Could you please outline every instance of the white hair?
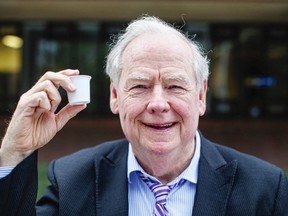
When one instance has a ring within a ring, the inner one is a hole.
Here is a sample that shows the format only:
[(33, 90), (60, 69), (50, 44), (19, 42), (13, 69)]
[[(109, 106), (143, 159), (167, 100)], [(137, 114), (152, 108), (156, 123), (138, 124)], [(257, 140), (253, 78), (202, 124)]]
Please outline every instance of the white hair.
[(196, 83), (199, 90), (200, 90), (204, 81), (208, 79), (209, 73), (209, 62), (201, 47), (187, 35), (181, 32), (180, 30), (173, 26), (156, 17), (148, 16), (143, 16), (131, 22), (124, 31), (119, 33), (119, 34), (113, 41), (110, 46), (110, 52), (107, 57), (106, 68), (106, 73), (110, 78), (113, 82), (115, 86), (118, 86), (119, 79), (121, 75), (122, 67), (122, 56), (125, 49), (128, 45), (131, 42), (139, 36), (148, 33), (157, 33), (161, 32), (166, 33), (173, 34), (184, 40), (188, 45), (192, 52), (193, 59), (191, 59), (191, 65), (192, 69), (195, 73), (196, 79)]

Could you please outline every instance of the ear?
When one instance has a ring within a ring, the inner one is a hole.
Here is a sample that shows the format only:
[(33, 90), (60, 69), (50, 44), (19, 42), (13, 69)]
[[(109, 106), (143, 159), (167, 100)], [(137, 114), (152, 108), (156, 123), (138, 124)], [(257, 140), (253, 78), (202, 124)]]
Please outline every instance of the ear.
[(199, 115), (202, 116), (205, 114), (206, 108), (206, 99), (207, 87), (208, 83), (207, 80), (204, 80), (202, 87), (200, 90), (199, 95)]
[(112, 113), (117, 114), (119, 113), (118, 99), (118, 95), (117, 90), (114, 85), (112, 79), (110, 82), (110, 108), (112, 112)]

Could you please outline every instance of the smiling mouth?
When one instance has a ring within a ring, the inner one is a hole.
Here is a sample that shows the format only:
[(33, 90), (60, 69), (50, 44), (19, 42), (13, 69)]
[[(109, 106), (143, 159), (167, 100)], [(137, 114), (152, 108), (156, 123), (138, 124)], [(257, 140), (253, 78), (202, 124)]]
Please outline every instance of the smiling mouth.
[(165, 124), (145, 124), (145, 126), (155, 129), (160, 130), (164, 130), (172, 127), (177, 123), (169, 123)]

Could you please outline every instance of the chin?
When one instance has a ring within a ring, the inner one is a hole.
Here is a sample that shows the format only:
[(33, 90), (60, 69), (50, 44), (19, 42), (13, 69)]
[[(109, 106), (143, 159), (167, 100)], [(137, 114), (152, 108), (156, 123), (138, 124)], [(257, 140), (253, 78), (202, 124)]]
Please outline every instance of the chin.
[(151, 144), (153, 145), (149, 147), (151, 148), (149, 148), (151, 153), (159, 155), (166, 155), (172, 151), (171, 145), (167, 145), (167, 143), (158, 143), (156, 144)]

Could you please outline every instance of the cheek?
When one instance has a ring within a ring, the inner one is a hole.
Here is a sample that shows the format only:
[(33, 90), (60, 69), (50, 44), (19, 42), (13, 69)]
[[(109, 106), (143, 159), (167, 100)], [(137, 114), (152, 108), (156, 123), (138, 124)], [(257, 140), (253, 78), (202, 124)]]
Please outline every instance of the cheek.
[(134, 100), (130, 98), (127, 97), (122, 100), (121, 101), (119, 105), (119, 114), (122, 126), (125, 131), (126, 129), (125, 133), (136, 129), (135, 125), (137, 122), (137, 117), (145, 110), (145, 106), (144, 103), (137, 101), (139, 100)]
[(129, 116), (130, 119), (132, 117), (130, 116), (135, 116), (140, 112), (144, 109), (144, 105), (143, 101), (136, 100), (132, 98), (128, 97), (124, 98), (121, 100), (120, 107), (120, 113), (122, 113)]
[(177, 114), (181, 117), (182, 123), (181, 125), (180, 123), (180, 133), (183, 140), (189, 141), (194, 138), (195, 133), (193, 133), (197, 130), (199, 121), (199, 103), (196, 101), (191, 101), (188, 103), (182, 104), (182, 106), (178, 106)]
[(196, 99), (194, 95), (190, 95), (184, 98), (177, 98), (171, 99), (171, 106), (176, 113), (180, 116), (181, 116), (183, 120), (186, 120), (188, 118), (194, 118), (200, 115), (200, 107), (199, 100)]

